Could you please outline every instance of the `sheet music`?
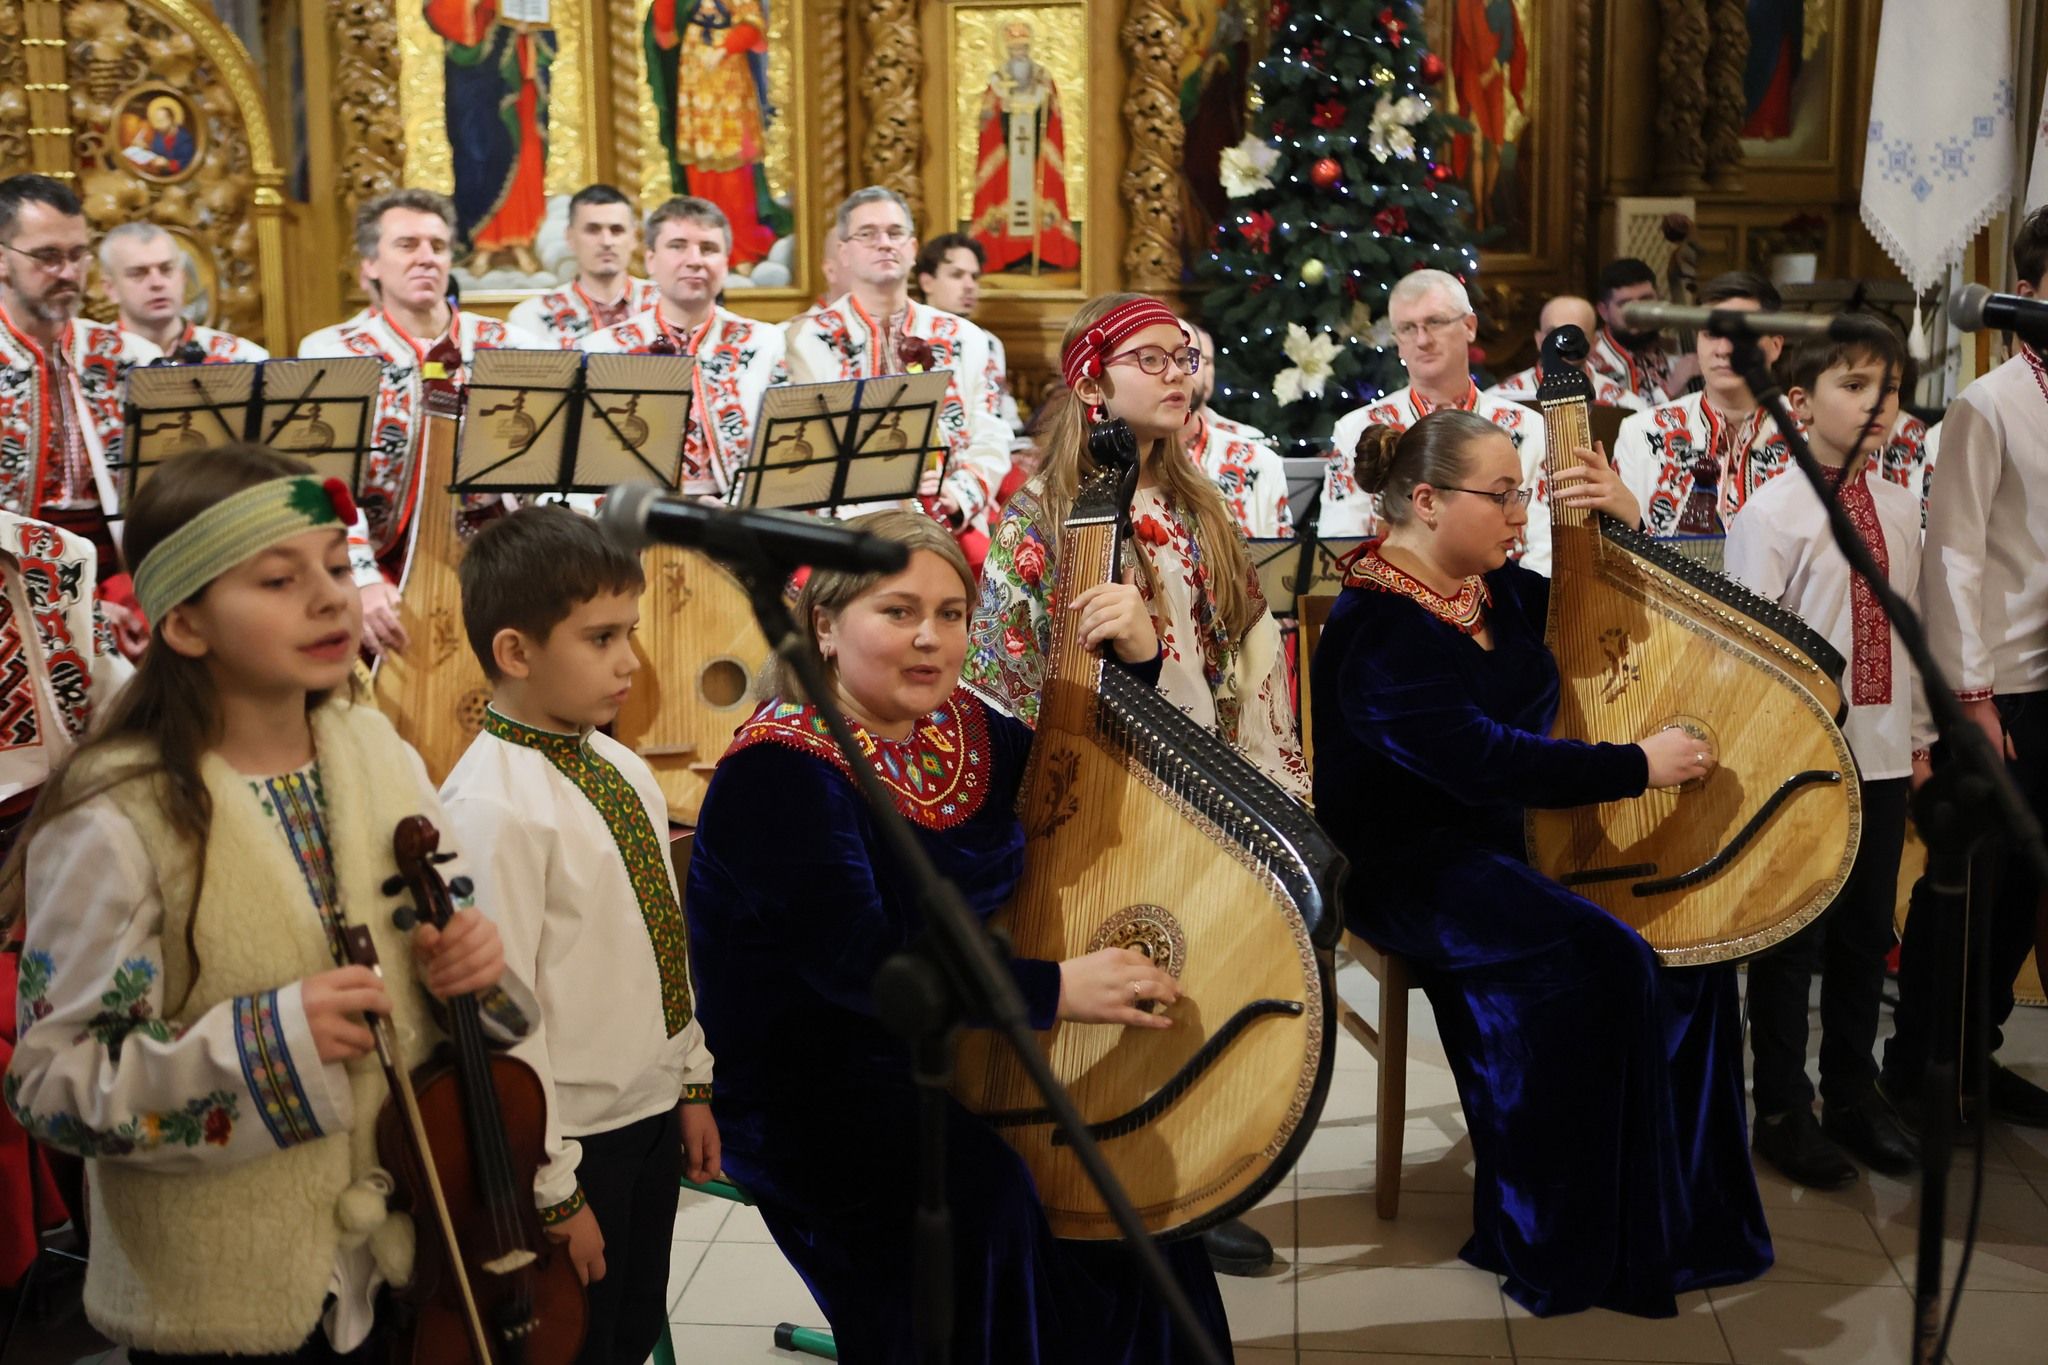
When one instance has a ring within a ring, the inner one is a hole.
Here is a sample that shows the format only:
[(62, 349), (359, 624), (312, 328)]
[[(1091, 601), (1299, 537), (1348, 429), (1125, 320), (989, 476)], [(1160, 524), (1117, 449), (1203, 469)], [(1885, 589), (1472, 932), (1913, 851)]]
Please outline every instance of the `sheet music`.
[[(735, 501), (740, 506), (781, 509), (820, 509), (866, 502), (906, 500), (914, 495), (929, 457), (946, 449), (935, 415), (946, 394), (951, 372), (932, 372), (772, 388), (765, 392), (756, 426), (754, 453), (741, 472)], [(843, 472), (844, 483), (835, 497), (834, 489)]]
[(246, 439), (306, 459), (322, 477), (337, 477), (356, 487), (359, 463), (371, 433), (381, 376), (380, 363), (369, 356), (207, 365), (154, 365), (133, 368), (127, 377), (126, 398), (129, 438), (125, 445), (127, 489), (130, 497), (165, 460)]
[(463, 400), (463, 413), (453, 474), (454, 484), (468, 492), (528, 491), (558, 486), (564, 465), (565, 441), (571, 424), (565, 418), (582, 359), (578, 352), (495, 349), (478, 351), (472, 361)]
[(674, 491), (683, 483), (686, 433), (694, 392), (695, 358), (651, 355), (589, 354), (585, 363), (586, 405), (570, 488), (599, 492), (619, 483), (652, 479)]
[(124, 460), (148, 467), (169, 458), (242, 440), (249, 406), (254, 394), (258, 365), (245, 363), (204, 366), (152, 365), (134, 367), (128, 375), (127, 400), (135, 414), (124, 439)]

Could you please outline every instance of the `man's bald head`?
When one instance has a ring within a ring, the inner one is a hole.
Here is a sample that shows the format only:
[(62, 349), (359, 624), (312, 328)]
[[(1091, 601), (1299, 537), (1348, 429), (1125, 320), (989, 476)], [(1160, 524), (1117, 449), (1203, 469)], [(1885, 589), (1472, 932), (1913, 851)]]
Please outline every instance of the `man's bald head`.
[(1539, 349), (1550, 332), (1563, 325), (1578, 326), (1590, 341), (1598, 326), (1598, 316), (1592, 303), (1584, 297), (1573, 295), (1560, 295), (1547, 300), (1540, 311), (1537, 338)]

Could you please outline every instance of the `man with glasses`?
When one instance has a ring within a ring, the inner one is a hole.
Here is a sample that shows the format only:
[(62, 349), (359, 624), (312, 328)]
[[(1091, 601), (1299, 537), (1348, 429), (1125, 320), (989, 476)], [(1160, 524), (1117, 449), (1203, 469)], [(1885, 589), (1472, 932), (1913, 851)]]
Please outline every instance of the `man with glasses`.
[(508, 315), (508, 322), (532, 335), (548, 337), (564, 349), (571, 349), (591, 334), (618, 325), (653, 307), (659, 294), (653, 283), (632, 277), (629, 272), (636, 215), (632, 200), (611, 184), (594, 183), (578, 191), (570, 200), (567, 235), (578, 271), (566, 288), (541, 294), (517, 304)]
[(1357, 442), (1370, 425), (1388, 425), (1405, 430), (1433, 410), (1452, 407), (1477, 413), (1505, 430), (1517, 448), (1531, 499), (1520, 562), (1534, 571), (1548, 574), (1550, 555), (1549, 513), (1544, 485), (1545, 433), (1541, 415), (1520, 403), (1482, 394), (1471, 376), (1470, 348), (1478, 326), (1465, 285), (1447, 272), (1424, 269), (1403, 277), (1390, 292), (1387, 314), (1411, 385), (1337, 419), (1324, 483), (1317, 531), (1325, 538), (1373, 535), (1376, 522), (1371, 496), (1357, 487), (1353, 473)]
[(128, 647), (140, 648), (145, 628), (122, 572), (112, 527), (119, 508), (118, 468), (123, 440), (122, 380), (133, 365), (158, 359), (160, 351), (149, 342), (79, 316), (92, 254), (82, 204), (69, 186), (49, 177), (24, 173), (0, 181), (0, 508), (60, 527), (93, 544), (108, 617)]
[(1247, 538), (1279, 538), (1294, 534), (1284, 461), (1257, 429), (1222, 416), (1209, 406), (1215, 390), (1215, 340), (1204, 328), (1188, 323), (1197, 343), (1193, 351), (1198, 361), (1189, 383), (1190, 420), (1182, 438), (1187, 453), (1217, 485)]
[[(908, 285), (918, 245), (908, 204), (892, 190), (874, 185), (854, 192), (839, 207), (837, 219), (844, 240), (839, 267), (847, 295), (787, 324), (789, 361), (793, 382), (824, 382), (902, 373), (913, 368), (949, 371), (950, 380), (938, 421), (949, 458), (943, 475), (928, 473), (922, 490), (935, 514), (958, 534), (987, 531), (996, 493), (1010, 467), (1009, 431), (1000, 414), (1000, 377), (988, 334), (965, 319), (911, 300)], [(875, 509), (865, 506), (836, 509), (846, 515)]]
[(457, 379), (478, 348), (554, 349), (548, 342), (488, 316), (462, 313), (447, 295), (455, 240), (455, 208), (445, 195), (407, 187), (367, 201), (357, 212), (353, 239), (371, 306), (352, 319), (314, 332), (301, 341), (298, 354), (308, 358), (370, 356), (381, 362), (382, 376), (372, 444), (358, 490), (364, 520), (351, 535), (351, 555), (362, 592), (365, 642), (376, 651), (402, 650), (408, 642), (398, 616), (399, 590), (411, 537), (406, 533), (420, 488), (423, 380), (438, 370)]
[(645, 235), (648, 264), (659, 296), (653, 306), (620, 324), (582, 339), (579, 348), (589, 352), (694, 356), (694, 391), (684, 449), (684, 493), (721, 498), (730, 494), (735, 472), (752, 449), (754, 424), (766, 387), (787, 381), (784, 332), (778, 327), (738, 316), (717, 304), (728, 274), (732, 239), (729, 221), (717, 205), (698, 197), (677, 197), (660, 206), (649, 218)]
[(98, 253), (104, 291), (116, 308), (118, 325), (124, 332), (154, 345), (170, 361), (183, 364), (256, 362), (270, 358), (266, 349), (232, 333), (194, 325), (184, 314), (188, 286), (187, 257), (184, 247), (171, 233), (151, 222), (130, 222), (111, 229), (101, 241)]

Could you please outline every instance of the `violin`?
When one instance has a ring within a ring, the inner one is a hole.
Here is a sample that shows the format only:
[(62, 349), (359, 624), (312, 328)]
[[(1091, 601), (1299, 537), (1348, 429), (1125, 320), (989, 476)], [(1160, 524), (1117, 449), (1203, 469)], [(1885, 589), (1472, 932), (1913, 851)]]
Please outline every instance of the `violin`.
[[(534, 1201), (534, 1175), (544, 1161), (545, 1098), (538, 1075), (525, 1063), (488, 1047), (475, 994), (446, 1001), (449, 1040), (430, 1060), (407, 1072), (389, 1018), (373, 1018), (376, 1050), (392, 1092), (376, 1124), (379, 1158), (401, 1186), (397, 1203), (413, 1212), (418, 1231), (414, 1273), (404, 1296), (415, 1316), (400, 1335), (409, 1350), (394, 1357), (428, 1365), (566, 1365), (581, 1351), (588, 1309), (584, 1287), (566, 1249), (545, 1236)], [(407, 893), (410, 903), (393, 914), (402, 930), (423, 922), (444, 928), (453, 916), (455, 897), (471, 890), (465, 877), (446, 884), (436, 867), (454, 856), (439, 852), (439, 833), (428, 819), (414, 815), (398, 823), (392, 841), (399, 872), (383, 885), (387, 894)], [(354, 926), (346, 932), (350, 961), (377, 969), (377, 955), (367, 927)]]

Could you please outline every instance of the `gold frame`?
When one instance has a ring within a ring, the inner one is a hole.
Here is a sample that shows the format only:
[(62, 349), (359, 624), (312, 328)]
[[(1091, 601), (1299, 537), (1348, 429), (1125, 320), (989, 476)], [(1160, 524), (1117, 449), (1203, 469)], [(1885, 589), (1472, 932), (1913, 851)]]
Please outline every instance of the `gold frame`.
[(162, 80), (152, 77), (127, 87), (111, 103), (111, 117), (117, 127), (120, 120), (138, 100), (152, 94), (173, 99), (184, 113), (183, 126), (192, 134), (194, 147), (191, 158), (181, 171), (167, 176), (145, 171), (135, 166), (110, 139), (106, 158), (111, 166), (147, 184), (168, 185), (180, 183), (196, 175), (210, 148), (210, 134), (206, 127), (202, 111), (197, 110), (186, 92)]

